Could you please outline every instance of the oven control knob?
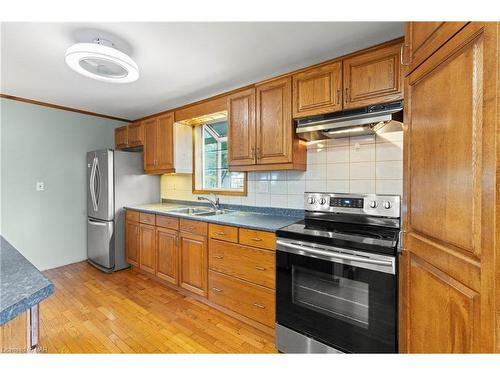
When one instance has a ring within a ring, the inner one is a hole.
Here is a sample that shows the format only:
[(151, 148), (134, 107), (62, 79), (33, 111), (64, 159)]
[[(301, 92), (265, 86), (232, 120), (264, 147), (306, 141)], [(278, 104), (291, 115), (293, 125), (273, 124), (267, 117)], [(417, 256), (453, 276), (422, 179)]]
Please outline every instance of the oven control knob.
[(377, 201), (374, 200), (370, 202), (369, 206), (372, 208), (376, 208), (378, 205)]
[(326, 203), (326, 199), (324, 198), (320, 198), (319, 201), (320, 205), (324, 205)]
[(308, 203), (310, 204), (314, 204), (316, 201), (314, 197), (309, 197), (308, 199)]
[(392, 206), (390, 201), (384, 201), (383, 203), (383, 207), (386, 209), (390, 209)]

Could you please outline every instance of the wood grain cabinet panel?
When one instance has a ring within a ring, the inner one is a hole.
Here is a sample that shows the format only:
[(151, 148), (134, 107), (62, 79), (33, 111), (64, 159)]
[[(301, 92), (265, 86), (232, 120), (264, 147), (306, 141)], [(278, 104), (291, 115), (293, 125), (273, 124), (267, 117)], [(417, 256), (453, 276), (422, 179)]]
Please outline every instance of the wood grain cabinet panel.
[[(412, 286), (409, 290), (409, 297), (416, 307), (410, 315), (410, 341), (409, 352), (414, 353), (472, 353), (477, 345), (477, 340), (476, 323), (479, 318), (479, 294), (445, 274), (429, 264), (413, 257), (410, 267), (410, 282)], [(429, 322), (440, 322), (433, 325)]]
[(173, 135), (174, 113), (168, 113), (142, 121), (143, 128), (144, 158), (144, 169), (146, 173), (153, 174), (167, 173), (174, 172), (174, 152)]
[[(500, 351), (499, 343), (495, 348), (495, 316), (500, 310), (500, 300), (495, 303), (494, 286), (498, 272), (495, 268), (495, 217), (498, 213), (498, 204), (495, 200), (495, 185), (498, 178), (495, 138), (498, 125), (498, 108), (492, 98), (499, 98), (498, 43), (498, 25), (472, 22), (468, 24), (419, 65), (405, 80), (405, 105), (404, 162), (405, 169), (404, 194), (405, 217), (403, 221), (405, 254), (401, 263), (402, 308), (400, 326), (405, 328), (400, 339), (402, 351), (434, 353), (459, 352), (463, 353)], [(429, 39), (431, 25), (415, 26), (410, 40), (421, 42)]]
[(342, 110), (342, 61), (332, 63), (293, 75), (293, 117), (296, 118), (333, 112)]
[(386, 46), (343, 60), (344, 109), (348, 109), (366, 106), (399, 100), (403, 97), (402, 73), (400, 60), (402, 48), (402, 43), (395, 44)]
[(256, 90), (257, 104), (257, 164), (287, 163), (292, 162), (292, 148), (294, 133), (291, 110), (291, 78), (288, 77), (279, 79), (257, 86)]
[(263, 286), (274, 289), (275, 287), (275, 252), (264, 250), (211, 239), (209, 243), (209, 268), (213, 270)]
[(135, 221), (126, 220), (126, 224), (125, 233), (126, 237), (125, 240), (126, 254), (126, 258), (128, 263), (135, 266), (139, 266), (140, 243), (139, 234), (139, 222)]
[(461, 29), (468, 23), (465, 22), (406, 22), (405, 47), (406, 52), (402, 59), (406, 61), (407, 68), (405, 73), (409, 74), (419, 65), (450, 39)]
[(156, 226), (177, 230), (179, 229), (179, 218), (167, 216), (160, 215), (156, 215)]
[(128, 147), (128, 130), (127, 126), (123, 126), (121, 127), (115, 128), (115, 148), (118, 149), (123, 149)]
[(247, 90), (237, 93), (228, 97), (227, 107), (228, 109), (228, 162), (229, 166), (242, 165), (251, 165), (256, 163), (256, 150), (255, 139), (256, 135), (255, 114), (255, 89), (252, 88)]
[(156, 275), (160, 278), (174, 284), (179, 284), (179, 265), (178, 232), (171, 230), (158, 227), (156, 229)]
[(273, 290), (227, 276), (210, 270), (209, 273), (209, 300), (213, 302), (270, 327), (274, 327), (275, 323), (275, 293)]
[(140, 238), (139, 267), (143, 270), (150, 273), (154, 274), (156, 266), (156, 232), (154, 226), (141, 223), (139, 228)]
[(198, 235), (181, 232), (180, 235), (180, 286), (191, 292), (204, 296), (207, 296), (207, 274), (208, 264), (207, 260), (208, 250), (206, 237)]
[(141, 122), (137, 122), (128, 125), (128, 143), (129, 147), (135, 147), (143, 145), (143, 127)]
[(202, 236), (206, 236), (207, 235), (208, 227), (208, 223), (200, 221), (194, 220), (185, 219), (181, 218), (179, 224), (180, 231), (184, 232), (188, 232), (193, 234), (197, 234)]
[(174, 153), (173, 134), (174, 114), (170, 113), (158, 117), (157, 130), (156, 149), (157, 157), (157, 164), (156, 169), (160, 171), (166, 171), (170, 170), (173, 171), (174, 167)]
[(276, 246), (276, 238), (275, 233), (256, 230), (244, 228), (239, 228), (240, 243), (246, 245), (271, 250), (275, 250)]
[(224, 225), (209, 223), (209, 235), (211, 238), (218, 239), (224, 241), (236, 243), (238, 242), (238, 228), (236, 227)]
[(143, 121), (143, 132), (144, 140), (143, 138), (144, 146), (144, 169), (146, 173), (153, 172), (156, 168), (156, 148), (157, 126), (157, 119), (154, 118)]

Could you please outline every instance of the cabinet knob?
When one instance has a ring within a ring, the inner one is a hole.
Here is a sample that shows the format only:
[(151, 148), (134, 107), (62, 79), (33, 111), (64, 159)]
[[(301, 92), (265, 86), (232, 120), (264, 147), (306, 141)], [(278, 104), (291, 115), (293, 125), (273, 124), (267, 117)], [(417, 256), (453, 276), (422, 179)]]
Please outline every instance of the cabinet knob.
[(222, 292), (222, 289), (216, 288), (217, 287), (212, 287), (212, 290), (219, 293), (220, 292)]
[(262, 241), (262, 238), (254, 237), (252, 237), (251, 240), (258, 242)]
[(213, 258), (218, 259), (223, 259), (223, 255), (214, 255)]

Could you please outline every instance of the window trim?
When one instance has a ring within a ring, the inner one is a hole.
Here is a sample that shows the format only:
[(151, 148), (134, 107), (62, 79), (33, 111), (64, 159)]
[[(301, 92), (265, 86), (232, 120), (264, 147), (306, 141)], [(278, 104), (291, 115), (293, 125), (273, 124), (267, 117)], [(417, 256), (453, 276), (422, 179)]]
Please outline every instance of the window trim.
[[(243, 191), (239, 191), (218, 189), (207, 189), (209, 190), (201, 189), (196, 189), (196, 130), (198, 126), (202, 126), (206, 124), (200, 124), (192, 127), (192, 139), (193, 147), (192, 151), (193, 157), (193, 162), (192, 185), (192, 194), (212, 194), (234, 196), (247, 196), (248, 192), (247, 190), (248, 184), (247, 182), (248, 180), (247, 172), (235, 171), (244, 174), (243, 180)], [(220, 118), (219, 120), (213, 122), (221, 122)], [(228, 168), (230, 170), (229, 165)]]

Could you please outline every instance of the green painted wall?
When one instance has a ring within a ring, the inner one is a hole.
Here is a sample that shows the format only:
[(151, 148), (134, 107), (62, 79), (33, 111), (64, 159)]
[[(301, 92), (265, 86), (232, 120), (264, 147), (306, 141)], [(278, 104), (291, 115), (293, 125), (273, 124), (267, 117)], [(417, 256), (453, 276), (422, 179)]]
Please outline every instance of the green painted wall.
[[(117, 121), (34, 105), (6, 99), (0, 99), (1, 163), (1, 212), (0, 233), (39, 269), (44, 270), (68, 264), (86, 259), (86, 152), (94, 149), (112, 148), (114, 143), (114, 128), (124, 124)], [(46, 191), (36, 191), (36, 181), (44, 181)]]

